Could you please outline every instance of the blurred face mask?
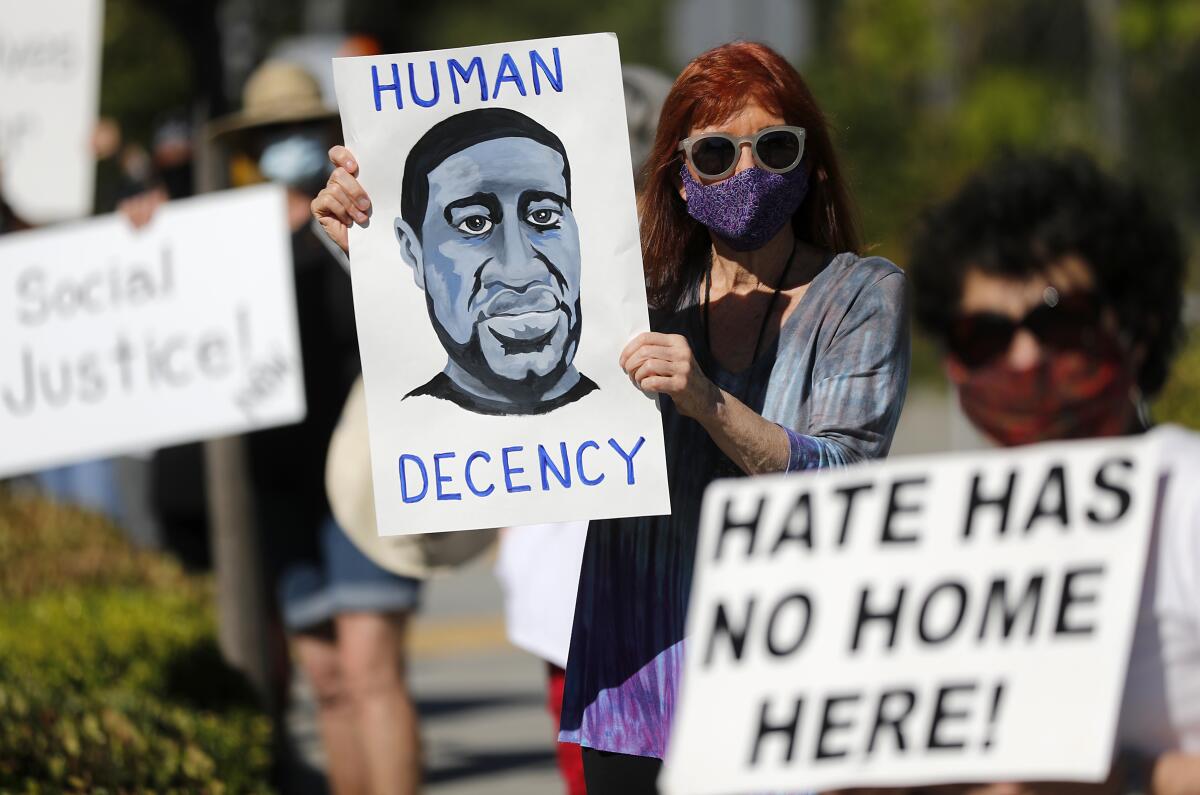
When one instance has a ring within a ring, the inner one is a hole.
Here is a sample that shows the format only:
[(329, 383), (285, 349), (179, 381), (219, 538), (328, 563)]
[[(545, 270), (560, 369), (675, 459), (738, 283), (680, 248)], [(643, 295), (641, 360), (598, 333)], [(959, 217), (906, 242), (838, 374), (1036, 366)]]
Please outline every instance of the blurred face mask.
[(982, 367), (971, 370), (966, 381), (958, 386), (962, 410), (977, 428), (1003, 446), (1014, 446), (1044, 441), (1113, 436), (1128, 432), (1135, 423), (1137, 413), (1133, 395), (1135, 382), (1116, 344), (1092, 351), (1047, 351), (1033, 368), (1016, 370), (1002, 358)]
[(258, 162), (260, 172), (269, 180), (308, 193), (318, 191), (332, 171), (332, 166), (327, 157), (323, 136), (310, 132), (293, 132), (272, 140), (265, 146)]

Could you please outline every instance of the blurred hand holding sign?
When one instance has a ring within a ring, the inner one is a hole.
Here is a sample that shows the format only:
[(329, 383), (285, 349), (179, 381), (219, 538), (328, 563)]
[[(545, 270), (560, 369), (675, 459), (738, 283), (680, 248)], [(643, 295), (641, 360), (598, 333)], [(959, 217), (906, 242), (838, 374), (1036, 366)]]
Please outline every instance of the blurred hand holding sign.
[(984, 781), (1105, 780), (1109, 769), (1158, 488), (1159, 440), (1154, 437), (1041, 445), (1020, 450), (915, 458), (802, 475), (717, 482), (706, 492), (689, 616), (688, 655), (679, 709), (661, 785), (670, 793), (749, 793)]
[(632, 386), (617, 363), (624, 344), (648, 324), (617, 41), (610, 33), (411, 54), (334, 59), (334, 73), (346, 142), (359, 164), (359, 178), (372, 200), (372, 221), (349, 231), (355, 302), (366, 389), (379, 532), (384, 535), (659, 513), (669, 511), (661, 423), (656, 402)]
[(23, 220), (36, 224), (82, 217), (92, 212), (95, 167), (91, 141), (98, 115), (103, 0), (0, 0), (0, 129), (0, 192)]
[(282, 187), (262, 186), (169, 203), (161, 207), (148, 227), (136, 232), (118, 215), (0, 237), (0, 455), (0, 476), (117, 453), (208, 438), (299, 421), (305, 412), (289, 240)]

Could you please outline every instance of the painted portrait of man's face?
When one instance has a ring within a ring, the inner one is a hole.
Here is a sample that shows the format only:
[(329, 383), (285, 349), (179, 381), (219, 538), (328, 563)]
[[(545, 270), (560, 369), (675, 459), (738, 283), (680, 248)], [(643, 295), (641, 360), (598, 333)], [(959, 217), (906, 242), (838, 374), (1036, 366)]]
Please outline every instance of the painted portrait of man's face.
[(532, 138), (515, 135), (484, 140), (450, 153), (427, 172), (428, 191), (419, 232), (403, 219), (396, 220), (401, 250), (424, 290), (431, 322), (450, 359), (442, 375), (413, 393), (445, 398), (480, 413), (511, 414), (543, 413), (596, 388), (572, 366), (581, 336), (581, 262), (579, 234), (570, 199), (569, 168), (565, 153)]

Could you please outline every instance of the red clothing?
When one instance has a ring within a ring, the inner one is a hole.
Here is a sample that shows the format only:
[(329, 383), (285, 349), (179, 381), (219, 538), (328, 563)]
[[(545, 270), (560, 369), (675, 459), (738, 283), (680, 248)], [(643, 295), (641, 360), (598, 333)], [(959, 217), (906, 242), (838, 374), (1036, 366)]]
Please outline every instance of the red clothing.
[[(578, 744), (557, 742), (557, 761), (560, 774), (566, 786), (567, 795), (586, 795), (581, 748)], [(547, 663), (549, 676), (547, 706), (556, 727), (556, 736), (559, 727), (562, 705), (565, 680), (565, 670), (551, 663)]]

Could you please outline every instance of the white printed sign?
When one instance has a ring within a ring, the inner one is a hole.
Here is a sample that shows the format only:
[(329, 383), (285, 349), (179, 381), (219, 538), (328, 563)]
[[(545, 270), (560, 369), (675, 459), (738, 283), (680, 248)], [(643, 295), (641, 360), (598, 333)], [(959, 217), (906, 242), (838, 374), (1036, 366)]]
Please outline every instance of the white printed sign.
[(0, 129), (0, 192), (21, 219), (37, 224), (83, 217), (92, 212), (95, 171), (91, 139), (98, 117), (103, 0), (0, 0)]
[(161, 208), (147, 228), (135, 232), (121, 216), (111, 215), (63, 226), (0, 237), (0, 437), (0, 476), (102, 456), (300, 421), (305, 411), (289, 237), (282, 188), (262, 186), (172, 202)]
[(918, 785), (973, 781), (1103, 780), (1108, 773), (1155, 503), (1159, 455), (1155, 438), (1041, 445), (1020, 450), (908, 459), (811, 474), (719, 481), (706, 491), (688, 623), (688, 652), (679, 705), (662, 782), (669, 793), (740, 793)]
[(355, 303), (365, 381), (379, 531), (385, 535), (665, 513), (669, 510), (661, 420), (655, 400), (634, 387), (619, 366), (619, 352), (648, 322), (616, 36), (597, 34), (413, 54), (334, 59), (334, 75), (347, 145), (360, 166), (360, 179), (372, 200), (372, 221), (349, 232)]

